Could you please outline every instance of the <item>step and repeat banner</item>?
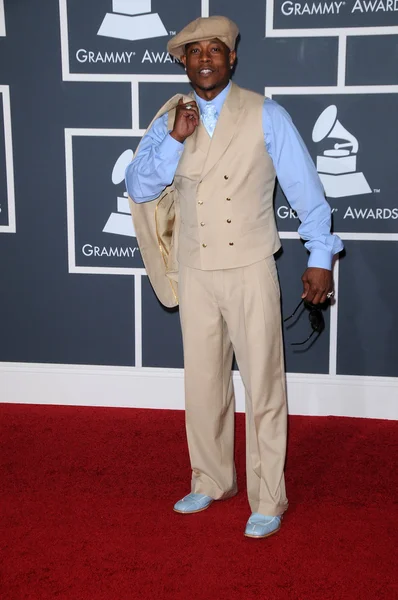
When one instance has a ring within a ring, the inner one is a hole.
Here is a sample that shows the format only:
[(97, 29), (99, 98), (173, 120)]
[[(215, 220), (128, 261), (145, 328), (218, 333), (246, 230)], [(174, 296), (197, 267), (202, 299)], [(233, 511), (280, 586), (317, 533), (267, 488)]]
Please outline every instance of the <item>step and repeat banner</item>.
[[(344, 240), (346, 251), (335, 265), (336, 303), (324, 313), (327, 328), (313, 344), (297, 348), (290, 345), (310, 335), (308, 315), (304, 312), (294, 325), (284, 329), (287, 373), (336, 378), (346, 377), (379, 378), (382, 383), (398, 376), (398, 352), (396, 347), (398, 283), (396, 268), (398, 261), (398, 141), (396, 121), (398, 106), (398, 0), (246, 0), (193, 0), (184, 3), (169, 0), (0, 0), (0, 221), (1, 331), (0, 360), (4, 363), (76, 365), (177, 369), (183, 366), (178, 311), (164, 309), (153, 294), (141, 260), (124, 185), (124, 172), (150, 120), (161, 104), (173, 94), (190, 90), (183, 68), (166, 51), (167, 40), (190, 21), (201, 15), (224, 14), (235, 20), (241, 31), (235, 82), (274, 99), (288, 110), (306, 143), (318, 171), (333, 212), (334, 229)], [(284, 249), (278, 257), (283, 316), (289, 316), (299, 302), (307, 254), (297, 234), (298, 220), (280, 189), (276, 190), (275, 213)]]

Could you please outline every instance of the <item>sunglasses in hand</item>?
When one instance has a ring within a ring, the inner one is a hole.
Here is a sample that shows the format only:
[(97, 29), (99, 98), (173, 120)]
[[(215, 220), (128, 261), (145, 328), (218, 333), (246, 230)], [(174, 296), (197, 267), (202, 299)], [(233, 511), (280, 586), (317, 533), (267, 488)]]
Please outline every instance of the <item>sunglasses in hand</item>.
[(288, 317), (284, 319), (284, 323), (285, 322), (289, 321), (296, 313), (300, 307), (304, 304), (304, 306), (309, 312), (309, 320), (311, 325), (312, 331), (308, 337), (304, 341), (300, 342), (290, 343), (294, 346), (303, 345), (309, 341), (315, 333), (318, 333), (316, 340), (325, 328), (325, 324), (323, 314), (320, 305), (315, 305), (309, 302), (304, 299), (302, 299), (295, 309), (293, 313)]

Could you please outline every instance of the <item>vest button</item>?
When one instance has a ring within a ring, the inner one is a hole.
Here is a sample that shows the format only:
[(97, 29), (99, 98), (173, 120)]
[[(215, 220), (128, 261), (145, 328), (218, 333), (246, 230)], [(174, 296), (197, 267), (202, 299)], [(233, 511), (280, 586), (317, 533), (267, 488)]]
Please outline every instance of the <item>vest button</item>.
[(229, 245), (232, 246), (235, 244), (233, 242), (229, 242)]
[(198, 201), (198, 205), (203, 205), (203, 201)]
[(202, 246), (204, 248), (208, 247), (207, 246), (207, 244), (203, 243)]
[(227, 180), (230, 178), (226, 175), (224, 175), (224, 179)]
[(205, 224), (206, 223), (202, 222), (199, 224), (203, 227)]
[(231, 224), (229, 223), (231, 223), (231, 219), (227, 219), (227, 223)]
[(226, 201), (231, 201), (231, 198), (226, 198)]

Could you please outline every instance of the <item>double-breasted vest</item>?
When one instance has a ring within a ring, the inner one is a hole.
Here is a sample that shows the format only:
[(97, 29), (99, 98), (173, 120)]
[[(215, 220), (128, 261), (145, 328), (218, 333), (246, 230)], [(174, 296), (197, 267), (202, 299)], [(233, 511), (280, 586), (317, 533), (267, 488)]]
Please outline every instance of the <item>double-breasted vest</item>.
[[(159, 300), (168, 307), (178, 304), (177, 284), (178, 262), (195, 269), (208, 270), (228, 269), (249, 265), (275, 253), (280, 246), (273, 206), (273, 196), (275, 181), (275, 169), (265, 146), (262, 122), (263, 96), (232, 84), (211, 139), (204, 126), (200, 124), (192, 135), (185, 140), (184, 149), (175, 174), (173, 183), (154, 201), (140, 204), (131, 203), (133, 217), (138, 240), (145, 266)], [(168, 112), (168, 127), (172, 129), (175, 116), (175, 107), (181, 95), (177, 95), (162, 107), (155, 118)]]

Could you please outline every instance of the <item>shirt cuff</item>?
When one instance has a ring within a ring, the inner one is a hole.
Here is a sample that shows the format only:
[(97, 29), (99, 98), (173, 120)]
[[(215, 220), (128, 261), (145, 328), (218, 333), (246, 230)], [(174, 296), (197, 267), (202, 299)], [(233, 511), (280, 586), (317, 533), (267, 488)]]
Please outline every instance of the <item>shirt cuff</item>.
[(332, 266), (333, 252), (326, 250), (319, 249), (315, 249), (311, 251), (310, 256), (308, 262), (308, 267), (313, 267), (331, 270)]
[(159, 145), (158, 148), (158, 153), (160, 158), (168, 160), (175, 158), (179, 158), (181, 156), (184, 149), (184, 144), (177, 141), (168, 133)]

